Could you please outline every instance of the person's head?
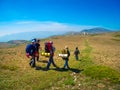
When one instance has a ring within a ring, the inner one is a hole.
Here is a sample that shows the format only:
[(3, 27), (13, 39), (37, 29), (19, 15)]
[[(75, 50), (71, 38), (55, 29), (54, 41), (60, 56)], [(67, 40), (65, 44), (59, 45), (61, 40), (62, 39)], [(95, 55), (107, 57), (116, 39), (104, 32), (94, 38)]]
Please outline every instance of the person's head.
[(78, 47), (75, 48), (78, 49)]
[(37, 42), (38, 43), (41, 41), (38, 39)]
[(35, 40), (36, 43), (37, 39), (35, 38), (31, 40)]
[(68, 49), (68, 46), (65, 46), (65, 49)]
[(48, 41), (52, 44), (53, 44), (53, 41)]
[(35, 44), (36, 41), (34, 39), (31, 41), (33, 45), (34, 44)]

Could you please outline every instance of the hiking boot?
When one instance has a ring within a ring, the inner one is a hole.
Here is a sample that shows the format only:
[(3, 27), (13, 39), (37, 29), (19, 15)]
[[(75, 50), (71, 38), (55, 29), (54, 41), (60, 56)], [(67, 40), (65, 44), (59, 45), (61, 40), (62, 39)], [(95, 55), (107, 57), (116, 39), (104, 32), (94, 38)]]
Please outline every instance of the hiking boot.
[(70, 69), (70, 67), (66, 67), (69, 69)]
[(61, 68), (64, 70), (65, 68), (66, 67)]
[(50, 68), (45, 68), (44, 71), (48, 71), (49, 69)]

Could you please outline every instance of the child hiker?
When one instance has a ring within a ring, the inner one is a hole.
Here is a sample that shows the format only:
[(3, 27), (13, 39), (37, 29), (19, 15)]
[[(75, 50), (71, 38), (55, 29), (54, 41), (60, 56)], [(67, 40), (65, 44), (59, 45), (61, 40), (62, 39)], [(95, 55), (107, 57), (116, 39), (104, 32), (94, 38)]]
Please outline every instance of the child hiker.
[(70, 69), (68, 62), (69, 60), (70, 52), (68, 47), (66, 46), (65, 45), (65, 49), (64, 49), (67, 55), (67, 57), (63, 58), (65, 61), (63, 68), (64, 70), (67, 66), (68, 69)]
[(79, 60), (78, 54), (79, 56), (80, 52), (77, 46), (74, 52), (74, 53), (76, 60)]

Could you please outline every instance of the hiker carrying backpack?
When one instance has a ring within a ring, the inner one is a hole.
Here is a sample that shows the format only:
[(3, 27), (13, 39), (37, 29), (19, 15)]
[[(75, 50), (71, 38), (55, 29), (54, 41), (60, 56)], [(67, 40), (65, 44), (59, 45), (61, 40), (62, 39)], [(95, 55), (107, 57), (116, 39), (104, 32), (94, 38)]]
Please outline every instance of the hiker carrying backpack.
[(26, 48), (26, 55), (29, 59), (31, 55), (30, 64), (29, 62), (30, 66), (35, 67), (35, 48), (34, 43), (35, 45), (35, 40), (32, 40), (32, 43), (27, 45)]
[(67, 67), (69, 70), (70, 68), (68, 63), (69, 61), (70, 52), (68, 47), (66, 45), (65, 48), (62, 53), (68, 54), (66, 55), (68, 56), (63, 58), (65, 61), (63, 68), (64, 69)]
[(79, 60), (78, 54), (79, 56), (80, 52), (77, 46), (74, 52), (74, 53), (76, 60)]
[(45, 52), (50, 53), (49, 61), (48, 62), (46, 70), (48, 70), (51, 64), (52, 63), (54, 67), (57, 67), (55, 63), (54, 64), (54, 59), (53, 58), (55, 49), (53, 45), (53, 42), (51, 41), (47, 42), (45, 44)]

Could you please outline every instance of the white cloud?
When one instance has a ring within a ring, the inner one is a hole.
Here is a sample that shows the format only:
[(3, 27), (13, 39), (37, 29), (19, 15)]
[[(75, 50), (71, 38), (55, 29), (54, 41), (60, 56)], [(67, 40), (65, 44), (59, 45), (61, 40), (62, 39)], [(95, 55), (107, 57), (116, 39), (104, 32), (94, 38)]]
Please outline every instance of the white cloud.
[(3, 26), (1, 24), (0, 27), (0, 36), (2, 36), (15, 33), (25, 32), (40, 31), (56, 31), (54, 32), (63, 31), (65, 32), (70, 31), (81, 31), (81, 30), (95, 27), (97, 26), (92, 26), (78, 25), (73, 24), (63, 23), (48, 21), (43, 22), (37, 21), (22, 21), (18, 22), (13, 22), (9, 23), (11, 22), (5, 24), (5, 22)]

